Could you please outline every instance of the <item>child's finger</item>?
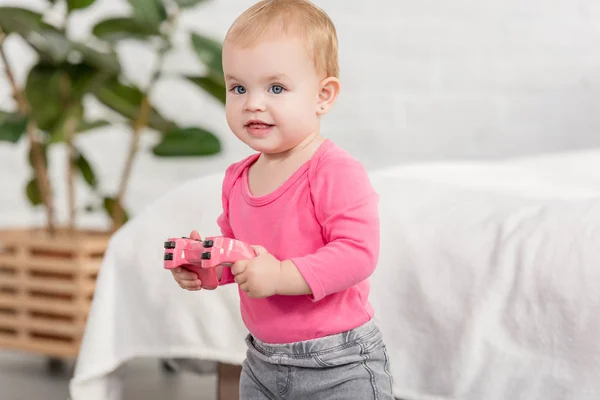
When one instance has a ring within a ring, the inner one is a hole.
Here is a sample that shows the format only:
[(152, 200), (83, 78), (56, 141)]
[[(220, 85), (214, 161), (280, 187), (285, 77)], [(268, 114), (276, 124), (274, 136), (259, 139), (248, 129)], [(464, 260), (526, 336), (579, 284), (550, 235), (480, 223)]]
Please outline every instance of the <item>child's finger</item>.
[(202, 290), (201, 283), (200, 281), (197, 282), (185, 281), (183, 282), (179, 282), (180, 287), (184, 289), (193, 291), (196, 290)]
[(198, 279), (198, 278), (197, 274), (191, 271), (183, 269), (174, 269), (176, 270), (172, 270), (172, 272), (174, 276), (177, 280), (194, 280)]
[(239, 285), (242, 285), (247, 282), (248, 278), (247, 279), (247, 274), (242, 274), (244, 273), (236, 275), (234, 277), (235, 282)]
[(257, 245), (251, 245), (251, 247), (255, 252), (257, 257), (258, 256), (265, 254), (268, 254), (268, 251), (263, 246)]
[(231, 268), (231, 271), (234, 276), (240, 274), (244, 272), (249, 261), (245, 260), (241, 260), (234, 263)]
[(241, 290), (247, 293), (249, 293), (250, 289), (249, 285), (246, 283), (244, 283), (239, 286)]

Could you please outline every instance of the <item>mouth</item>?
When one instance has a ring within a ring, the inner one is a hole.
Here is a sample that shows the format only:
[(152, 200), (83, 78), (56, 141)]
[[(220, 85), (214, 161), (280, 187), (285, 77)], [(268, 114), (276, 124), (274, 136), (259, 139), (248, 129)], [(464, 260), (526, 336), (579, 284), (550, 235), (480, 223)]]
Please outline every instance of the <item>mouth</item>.
[(251, 120), (246, 123), (245, 127), (247, 128), (260, 130), (262, 129), (266, 129), (270, 128), (274, 126), (273, 124), (269, 124), (265, 122), (258, 120)]
[(245, 124), (245, 128), (249, 135), (256, 138), (263, 138), (268, 136), (271, 132), (274, 126), (273, 124), (269, 124), (263, 121), (257, 120), (251, 120)]

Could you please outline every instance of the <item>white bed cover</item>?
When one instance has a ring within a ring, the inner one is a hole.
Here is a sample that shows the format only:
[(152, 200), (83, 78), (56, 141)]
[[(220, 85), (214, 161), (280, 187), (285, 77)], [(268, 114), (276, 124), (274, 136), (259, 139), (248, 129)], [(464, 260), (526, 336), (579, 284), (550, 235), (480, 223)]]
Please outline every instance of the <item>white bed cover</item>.
[[(557, 400), (598, 400), (600, 392), (600, 151), (587, 151), (492, 162), (446, 162), (404, 166), (371, 173), (373, 183), (381, 196), (382, 243), (379, 267), (372, 278), (372, 302), (390, 352), (395, 395), (406, 400), (455, 399), (482, 400), (534, 399)], [(220, 209), (221, 174), (190, 181), (155, 202), (114, 235), (107, 251), (97, 283), (97, 290), (71, 387), (72, 400), (122, 400), (120, 366), (135, 357), (183, 358), (240, 364), (244, 358), (246, 330), (239, 315), (236, 287), (232, 284), (214, 291), (188, 292), (180, 289), (162, 268), (163, 240), (169, 236), (185, 236), (194, 228), (205, 234), (217, 234), (216, 218)]]

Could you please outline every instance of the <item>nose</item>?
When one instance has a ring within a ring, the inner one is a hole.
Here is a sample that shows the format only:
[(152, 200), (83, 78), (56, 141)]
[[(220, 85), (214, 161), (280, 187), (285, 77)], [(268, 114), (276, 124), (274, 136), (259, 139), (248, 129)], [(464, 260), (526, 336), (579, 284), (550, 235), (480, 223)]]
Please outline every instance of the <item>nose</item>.
[(265, 111), (265, 105), (263, 97), (257, 94), (253, 94), (247, 93), (246, 98), (245, 106), (245, 110), (251, 112), (261, 111)]

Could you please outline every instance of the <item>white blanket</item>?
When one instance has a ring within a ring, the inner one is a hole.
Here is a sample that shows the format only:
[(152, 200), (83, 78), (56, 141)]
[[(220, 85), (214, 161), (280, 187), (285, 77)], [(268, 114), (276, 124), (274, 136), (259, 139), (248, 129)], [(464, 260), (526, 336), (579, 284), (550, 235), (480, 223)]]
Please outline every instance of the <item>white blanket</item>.
[[(381, 196), (382, 238), (380, 264), (372, 279), (372, 302), (391, 355), (395, 396), (410, 400), (449, 399), (488, 400), (526, 399), (565, 400), (600, 399), (600, 210), (600, 151), (490, 163), (446, 163), (406, 166), (372, 173), (372, 181)], [(162, 267), (162, 243), (167, 236), (186, 235), (194, 228), (205, 234), (218, 233), (215, 221), (219, 211), (221, 174), (188, 182), (154, 203), (123, 228), (111, 240), (97, 284), (97, 291), (71, 387), (72, 400), (121, 400), (121, 382), (117, 368), (133, 357), (185, 358), (241, 363), (245, 354), (244, 338), (246, 331), (239, 316), (236, 286), (230, 285), (214, 291), (188, 292), (181, 290)]]

